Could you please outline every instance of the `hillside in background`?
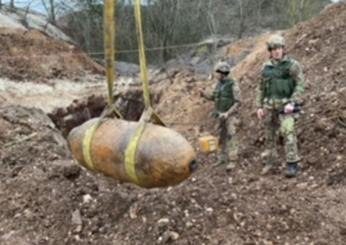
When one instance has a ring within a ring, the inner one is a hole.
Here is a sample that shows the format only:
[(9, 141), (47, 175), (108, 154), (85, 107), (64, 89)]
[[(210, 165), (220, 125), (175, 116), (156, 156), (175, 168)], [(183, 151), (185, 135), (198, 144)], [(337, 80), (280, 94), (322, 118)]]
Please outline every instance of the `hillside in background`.
[(34, 80), (38, 82), (46, 79), (61, 78), (68, 78), (72, 79), (87, 73), (102, 74), (104, 69), (96, 63), (72, 43), (71, 39), (56, 27), (48, 23), (45, 17), (39, 14), (30, 13), (25, 13), (24, 10), (18, 10), (14, 13), (2, 8), (0, 12), (0, 77), (18, 80)]
[[(246, 0), (192, 0), (188, 1), (172, 0), (149, 1), (147, 5), (142, 5), (143, 26), (146, 48), (156, 48), (147, 52), (147, 57), (150, 64), (155, 65), (161, 65), (169, 60), (178, 58), (191, 50), (191, 45), (184, 45), (198, 43), (203, 40), (220, 36), (226, 36), (235, 40), (250, 36), (254, 36), (269, 30), (287, 29), (302, 21), (307, 20), (319, 14), (331, 0), (294, 0), (290, 1)], [(103, 6), (96, 1), (70, 1), (76, 3), (78, 7), (67, 12), (58, 19), (57, 23), (81, 48), (89, 53), (102, 52), (103, 48), (103, 42), (102, 38), (103, 32)], [(138, 48), (135, 29), (134, 7), (128, 1), (118, 0), (116, 10), (116, 22), (117, 42), (116, 46), (117, 50), (125, 51), (117, 54), (119, 60), (138, 64), (138, 56), (136, 52), (125, 52)], [(94, 58), (102, 59), (102, 55), (94, 54)], [(212, 51), (207, 54), (212, 56)]]

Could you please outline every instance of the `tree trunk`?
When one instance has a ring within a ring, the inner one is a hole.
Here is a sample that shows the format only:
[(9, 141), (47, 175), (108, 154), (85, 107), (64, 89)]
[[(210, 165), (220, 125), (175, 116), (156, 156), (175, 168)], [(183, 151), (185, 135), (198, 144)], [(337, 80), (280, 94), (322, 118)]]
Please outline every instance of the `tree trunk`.
[(14, 0), (11, 0), (10, 3), (10, 11), (13, 12), (14, 10)]
[(51, 23), (55, 25), (56, 23), (55, 8), (54, 0), (50, 0), (50, 13)]
[(239, 23), (238, 38), (240, 39), (242, 38), (243, 34), (245, 31), (245, 23), (244, 12), (242, 0), (238, 0), (239, 8)]
[(166, 62), (168, 61), (170, 57), (170, 53), (169, 49), (165, 48), (168, 46), (169, 42), (169, 38), (167, 36), (163, 42), (163, 47), (165, 47), (163, 51), (163, 61)]
[(215, 11), (213, 3), (214, 3), (213, 0), (210, 0), (207, 5), (207, 20), (209, 31), (213, 40), (211, 54), (209, 57), (209, 61), (211, 70), (211, 74), (212, 72), (214, 67), (217, 61), (216, 61), (217, 41), (217, 36), (218, 32), (216, 24), (215, 15)]
[(299, 21), (303, 21), (305, 18), (305, 12), (304, 14), (305, 10), (306, 1), (304, 0), (300, 0), (299, 13)]

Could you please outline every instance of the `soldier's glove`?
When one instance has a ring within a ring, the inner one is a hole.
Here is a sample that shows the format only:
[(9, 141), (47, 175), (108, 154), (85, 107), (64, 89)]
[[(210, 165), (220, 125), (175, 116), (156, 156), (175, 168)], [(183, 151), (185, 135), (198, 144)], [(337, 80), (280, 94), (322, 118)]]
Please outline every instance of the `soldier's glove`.
[(219, 114), (219, 118), (224, 120), (228, 118), (229, 117), (229, 113), (225, 112), (226, 113), (221, 113)]
[(220, 114), (219, 112), (215, 111), (214, 110), (211, 114), (212, 117), (215, 118), (219, 118)]
[(238, 112), (238, 106), (234, 106), (229, 112), (228, 110), (228, 116), (230, 116)]
[(290, 103), (292, 106), (293, 107), (291, 112), (287, 113), (285, 111), (285, 107), (289, 104), (286, 104), (282, 110), (281, 109), (280, 114), (287, 114), (294, 113), (298, 113), (300, 112), (302, 108), (302, 104), (300, 103), (293, 102), (295, 103)]

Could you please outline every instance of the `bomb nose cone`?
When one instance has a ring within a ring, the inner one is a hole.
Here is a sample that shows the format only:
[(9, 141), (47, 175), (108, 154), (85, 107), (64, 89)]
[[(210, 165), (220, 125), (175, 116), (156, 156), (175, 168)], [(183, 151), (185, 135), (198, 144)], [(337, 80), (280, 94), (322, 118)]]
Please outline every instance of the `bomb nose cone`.
[(196, 160), (195, 159), (193, 160), (189, 163), (189, 167), (190, 173), (192, 173), (197, 169), (198, 165)]

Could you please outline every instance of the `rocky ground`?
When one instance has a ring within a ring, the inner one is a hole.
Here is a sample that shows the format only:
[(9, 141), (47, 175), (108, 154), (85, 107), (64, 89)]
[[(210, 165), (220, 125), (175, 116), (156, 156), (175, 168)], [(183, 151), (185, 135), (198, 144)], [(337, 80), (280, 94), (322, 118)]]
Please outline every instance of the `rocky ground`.
[[(281, 166), (276, 173), (268, 176), (258, 175), (263, 165), (260, 156), (264, 140), (263, 127), (255, 118), (254, 96), (257, 76), (267, 55), (264, 44), (266, 35), (231, 44), (224, 55), (230, 59), (235, 59), (245, 52), (249, 54), (233, 70), (234, 77), (239, 81), (243, 96), (242, 123), (240, 128), (241, 148), (241, 159), (238, 166), (233, 172), (227, 173), (224, 166), (215, 166), (215, 155), (198, 154), (199, 169), (188, 180), (175, 187), (147, 190), (128, 184), (120, 184), (115, 181), (89, 172), (79, 167), (72, 159), (64, 138), (70, 128), (100, 113), (105, 102), (103, 96), (89, 94), (74, 94), (78, 99), (69, 106), (64, 104), (55, 110), (26, 108), (34, 102), (16, 103), (4, 89), (0, 95), (3, 99), (0, 112), (0, 240), (2, 244), (203, 244), (344, 244), (346, 239), (346, 137), (346, 52), (346, 34), (345, 30), (346, 2), (329, 8), (319, 16), (284, 33), (288, 41), (288, 54), (299, 60), (304, 66), (307, 82), (304, 112), (299, 119), (298, 130), (302, 162), (302, 173), (297, 179), (286, 179), (281, 175)], [(200, 88), (211, 89), (214, 84), (192, 70), (171, 70), (157, 75), (152, 84), (152, 93), (155, 110), (169, 126), (182, 133), (198, 149), (197, 138), (207, 132), (215, 133), (214, 122), (209, 116), (212, 104), (199, 96)], [(140, 87), (134, 85), (125, 88), (115, 95), (118, 105), (129, 119), (138, 119), (141, 109)]]

